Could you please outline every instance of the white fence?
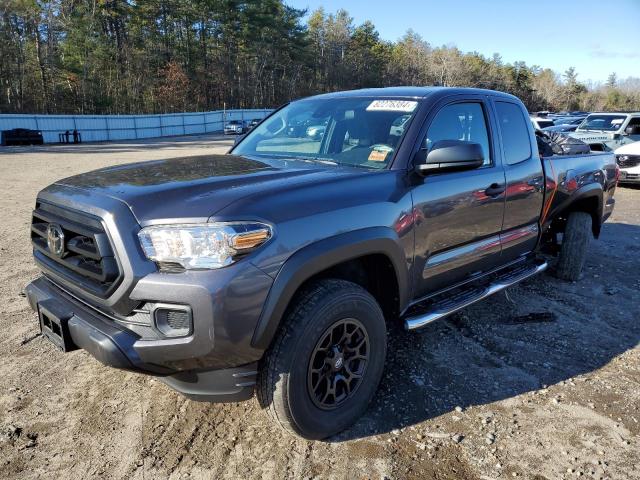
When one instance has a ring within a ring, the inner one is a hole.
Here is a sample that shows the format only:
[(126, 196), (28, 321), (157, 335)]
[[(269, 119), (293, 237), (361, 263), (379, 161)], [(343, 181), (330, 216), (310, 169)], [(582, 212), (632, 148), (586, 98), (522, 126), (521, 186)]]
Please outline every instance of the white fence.
[(73, 129), (80, 133), (83, 142), (134, 139), (221, 132), (225, 123), (231, 120), (239, 120), (245, 122), (255, 118), (262, 119), (273, 110), (261, 109), (246, 109), (195, 113), (187, 113), (152, 115), (42, 115), (0, 114), (0, 131), (23, 128), (41, 131), (45, 143), (58, 143), (61, 134), (69, 130), (71, 141)]

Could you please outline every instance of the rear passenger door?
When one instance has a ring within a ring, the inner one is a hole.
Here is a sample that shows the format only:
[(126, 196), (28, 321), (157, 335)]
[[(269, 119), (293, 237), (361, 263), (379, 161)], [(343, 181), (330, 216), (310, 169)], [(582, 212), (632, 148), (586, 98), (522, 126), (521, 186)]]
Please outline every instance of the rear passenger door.
[(420, 137), (421, 146), (429, 149), (438, 140), (464, 140), (482, 144), (485, 162), (482, 167), (472, 170), (428, 175), (420, 179), (413, 189), (414, 214), (418, 217), (415, 228), (414, 297), (419, 298), (457, 282), (465, 279), (475, 273), (489, 269), (500, 259), (500, 233), (503, 221), (505, 180), (499, 151), (494, 140), (495, 125), (491, 121), (490, 105), (486, 97), (466, 95), (457, 100), (446, 99), (437, 104), (427, 118)]
[(537, 153), (535, 135), (527, 114), (521, 104), (502, 97), (494, 97), (493, 104), (495, 110), (506, 182), (504, 222), (501, 235), (502, 251), (502, 263), (506, 263), (530, 252), (536, 247), (539, 232), (539, 220), (543, 204), (544, 182), (542, 163)]

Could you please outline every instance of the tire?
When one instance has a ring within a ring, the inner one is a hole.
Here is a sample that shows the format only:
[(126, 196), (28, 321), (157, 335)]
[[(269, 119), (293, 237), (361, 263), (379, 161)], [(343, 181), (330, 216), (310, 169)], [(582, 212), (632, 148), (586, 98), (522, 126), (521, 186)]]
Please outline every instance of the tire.
[[(378, 386), (382, 375), (386, 353), (386, 326), (383, 314), (375, 299), (363, 288), (351, 282), (341, 280), (329, 279), (315, 282), (298, 294), (288, 309), (274, 342), (263, 358), (259, 369), (256, 392), (259, 403), (273, 420), (287, 431), (311, 440), (323, 439), (339, 432), (350, 426), (364, 413)], [(339, 347), (338, 337), (348, 339)], [(351, 393), (346, 389), (351, 386)], [(366, 361), (360, 359), (366, 356)]]
[(559, 256), (559, 260), (556, 269), (556, 274), (558, 278), (570, 281), (577, 281), (581, 274), (586, 257), (587, 250), (591, 239), (593, 235), (592, 230), (592, 219), (591, 215), (585, 212), (571, 212), (568, 217)]

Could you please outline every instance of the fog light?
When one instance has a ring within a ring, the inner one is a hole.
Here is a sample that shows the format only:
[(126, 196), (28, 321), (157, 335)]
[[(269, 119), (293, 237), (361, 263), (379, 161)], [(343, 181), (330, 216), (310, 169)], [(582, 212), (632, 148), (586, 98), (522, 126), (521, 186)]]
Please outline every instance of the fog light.
[(156, 328), (166, 337), (180, 337), (188, 335), (192, 332), (192, 317), (191, 310), (188, 306), (174, 305), (166, 305), (156, 304), (154, 309), (153, 316)]

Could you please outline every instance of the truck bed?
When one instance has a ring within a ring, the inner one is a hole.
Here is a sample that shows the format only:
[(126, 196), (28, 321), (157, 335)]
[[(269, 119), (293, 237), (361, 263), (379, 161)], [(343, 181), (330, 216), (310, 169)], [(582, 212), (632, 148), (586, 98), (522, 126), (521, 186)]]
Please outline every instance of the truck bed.
[[(603, 200), (598, 209), (601, 217), (599, 223), (604, 222), (612, 212), (614, 201), (613, 196), (619, 172), (615, 159), (615, 155), (610, 152), (597, 152), (586, 155), (557, 155), (542, 158), (545, 175), (545, 199), (540, 223), (543, 230), (549, 223), (572, 203), (583, 198), (585, 202), (596, 197), (589, 194), (593, 191), (602, 188), (603, 192)], [(575, 198), (576, 194), (580, 198)]]

